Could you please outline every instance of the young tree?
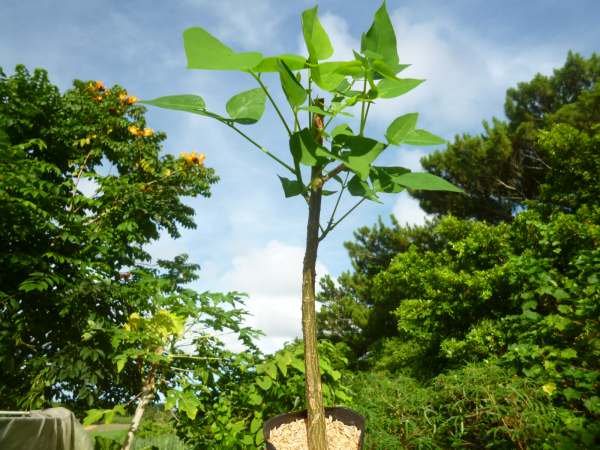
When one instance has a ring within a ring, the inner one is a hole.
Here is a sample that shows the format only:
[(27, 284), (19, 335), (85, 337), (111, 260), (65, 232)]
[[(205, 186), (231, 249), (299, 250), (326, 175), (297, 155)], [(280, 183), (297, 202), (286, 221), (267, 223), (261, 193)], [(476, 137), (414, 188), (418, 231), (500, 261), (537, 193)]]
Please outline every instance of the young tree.
[[(363, 136), (369, 112), (377, 100), (398, 97), (419, 85), (424, 80), (402, 79), (396, 75), (408, 66), (399, 63), (395, 34), (384, 3), (376, 13), (372, 27), (362, 36), (360, 53), (355, 51), (355, 59), (350, 61), (325, 61), (333, 55), (332, 45), (318, 18), (316, 7), (302, 12), (302, 30), (309, 57), (288, 54), (266, 57), (257, 52), (235, 52), (202, 28), (192, 28), (185, 31), (183, 37), (189, 68), (205, 70), (235, 70), (249, 74), (260, 87), (234, 95), (226, 104), (227, 117), (208, 110), (202, 97), (192, 95), (179, 95), (163, 97), (145, 102), (163, 108), (186, 111), (214, 119), (246, 138), (250, 143), (279, 164), (292, 178), (280, 177), (285, 197), (302, 196), (308, 205), (307, 235), (302, 275), (302, 324), (306, 373), (306, 402), (308, 413), (308, 443), (311, 450), (326, 449), (324, 412), (317, 350), (315, 306), (315, 267), (319, 243), (345, 218), (365, 200), (379, 201), (378, 193), (396, 193), (406, 189), (442, 190), (460, 192), (458, 188), (438, 177), (425, 173), (411, 173), (407, 168), (375, 166), (374, 162), (383, 151), (396, 145), (435, 145), (443, 143), (442, 139), (416, 127), (418, 113), (408, 113), (397, 118), (386, 128), (386, 143)], [(273, 106), (288, 136), (292, 160), (288, 163), (255, 141), (240, 126), (256, 123), (262, 117), (267, 99)], [(265, 73), (276, 73), (291, 110), (291, 125), (273, 98), (263, 79)], [(324, 186), (337, 188), (337, 198), (330, 217), (321, 225), (321, 202), (324, 194), (331, 194)], [(358, 132), (354, 132), (347, 123), (340, 123), (333, 129), (328, 128), (334, 119), (348, 114), (348, 109), (359, 112)], [(341, 197), (346, 192), (360, 200), (344, 214), (337, 215)]]
[[(72, 88), (62, 93), (49, 81), (46, 72), (38, 69), (31, 74), (21, 65), (11, 77), (0, 71), (0, 313), (0, 408), (5, 409), (34, 408), (61, 401), (80, 413), (93, 404), (110, 406), (128, 399), (140, 389), (139, 376), (115, 378), (112, 345), (106, 338), (82, 342), (82, 337), (91, 322), (122, 326), (133, 312), (146, 313), (156, 309), (139, 275), (149, 272), (146, 245), (159, 237), (161, 229), (174, 237), (178, 237), (180, 227), (194, 227), (193, 210), (182, 202), (182, 196), (209, 196), (209, 186), (217, 180), (212, 169), (204, 167), (201, 155), (190, 154), (183, 158), (160, 154), (164, 134), (147, 127), (142, 106), (120, 86), (108, 88), (101, 82), (75, 81)], [(181, 260), (159, 265), (165, 271), (183, 274), (180, 283), (192, 276), (194, 269)]]

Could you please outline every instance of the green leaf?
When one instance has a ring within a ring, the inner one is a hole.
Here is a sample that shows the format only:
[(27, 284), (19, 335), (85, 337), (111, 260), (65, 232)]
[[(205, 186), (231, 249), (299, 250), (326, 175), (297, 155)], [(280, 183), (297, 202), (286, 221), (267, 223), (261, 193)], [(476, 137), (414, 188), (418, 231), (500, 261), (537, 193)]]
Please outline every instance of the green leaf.
[(317, 13), (318, 8), (316, 6), (313, 8), (305, 10), (302, 14), (302, 27), (304, 39), (309, 53), (309, 59), (314, 62), (327, 59), (333, 55), (333, 48), (326, 32), (322, 26), (318, 18)]
[(378, 203), (382, 203), (377, 196), (375, 192), (365, 181), (361, 180), (359, 176), (355, 175), (348, 183), (347, 186), (348, 192), (353, 196), (363, 197)]
[(324, 90), (331, 92), (337, 92), (341, 83), (343, 83), (347, 76), (359, 77), (363, 72), (363, 71), (360, 61), (342, 61), (338, 62), (329, 62), (321, 63), (311, 68), (311, 75), (315, 83)]
[(341, 161), (354, 172), (359, 175), (362, 180), (366, 180), (369, 174), (370, 166), (375, 159), (385, 150), (386, 145), (375, 140), (360, 136), (351, 136), (342, 134), (336, 136), (334, 140), (334, 147), (350, 150), (346, 152), (342, 152), (339, 156), (332, 155)]
[(398, 64), (399, 60), (397, 52), (397, 47), (396, 36), (390, 19), (386, 9), (385, 0), (375, 14), (373, 23), (367, 33), (363, 33), (361, 40), (361, 52), (366, 55), (380, 55), (383, 60), (390, 64)]
[(370, 67), (376, 72), (373, 76), (374, 79), (379, 79), (384, 78), (392, 80), (399, 80), (396, 76), (397, 73), (409, 66), (409, 65), (396, 64), (392, 65), (387, 63), (382, 60), (375, 60), (370, 62)]
[(404, 186), (395, 181), (395, 177), (408, 173), (410, 173), (410, 170), (402, 167), (374, 167), (371, 168), (369, 175), (373, 188), (374, 192), (394, 193), (398, 193), (404, 190)]
[(291, 54), (282, 54), (277, 56), (266, 57), (261, 60), (259, 64), (252, 69), (255, 72), (278, 72), (279, 68), (278, 65), (279, 61), (283, 61), (290, 70), (300, 70), (305, 68), (307, 60), (303, 56)]
[(184, 111), (202, 115), (206, 115), (205, 103), (202, 97), (195, 95), (183, 94), (185, 95), (173, 95), (161, 97), (151, 100), (142, 100), (140, 103), (146, 104), (166, 109)]
[(226, 109), (230, 117), (240, 124), (252, 124), (257, 122), (262, 116), (265, 110), (266, 95), (262, 88), (256, 88), (238, 94), (232, 97), (226, 104)]
[(284, 377), (288, 376), (287, 375), (287, 370), (289, 365), (291, 364), (292, 358), (291, 354), (287, 352), (284, 352), (284, 353), (277, 355), (276, 362), (277, 366)]
[(303, 87), (287, 65), (283, 60), (277, 61), (280, 76), (280, 80), (282, 88), (291, 106), (297, 107), (303, 104), (308, 96), (307, 92)]
[(96, 423), (100, 421), (104, 415), (105, 411), (104, 409), (92, 409), (87, 411), (86, 412), (86, 416), (83, 421), (83, 426), (88, 426)]
[(423, 173), (419, 172), (411, 172), (394, 177), (394, 181), (410, 189), (417, 190), (445, 191), (463, 193), (464, 191), (442, 178), (426, 172)]
[(420, 129), (416, 129), (409, 133), (404, 139), (402, 143), (410, 145), (422, 146), (439, 145), (447, 143), (445, 140), (427, 131)]
[(418, 117), (418, 113), (409, 113), (395, 119), (389, 126), (386, 132), (386, 138), (390, 144), (400, 145), (409, 134), (415, 129)]
[(337, 125), (330, 133), (332, 138), (334, 138), (339, 135), (350, 135), (350, 136), (354, 134), (352, 130), (349, 126), (349, 125), (344, 123), (344, 124)]
[(188, 68), (192, 69), (215, 70), (238, 70), (242, 71), (249, 70), (258, 65), (262, 59), (262, 54), (257, 52), (251, 52), (237, 53), (225, 45), (205, 30), (201, 28), (189, 28), (183, 32), (184, 45), (188, 63)]
[(290, 150), (295, 162), (309, 166), (313, 166), (320, 162), (318, 148), (319, 148), (313, 136), (308, 128), (305, 128), (292, 134), (289, 142)]
[(378, 98), (394, 98), (402, 95), (408, 92), (416, 87), (426, 80), (412, 79), (382, 79), (377, 86)]
[(254, 416), (253, 420), (251, 422), (250, 427), (250, 431), (251, 433), (255, 433), (261, 428), (263, 421), (259, 416)]
[(179, 399), (178, 404), (178, 409), (179, 409), (185, 412), (189, 419), (194, 420), (196, 416), (200, 402), (195, 396), (195, 395), (190, 392), (184, 392)]
[(299, 195), (303, 193), (305, 189), (304, 185), (296, 180), (291, 180), (287, 178), (279, 176), (284, 192), (285, 197), (287, 198)]
[(266, 391), (272, 386), (272, 379), (269, 377), (264, 376), (256, 379), (256, 384), (262, 389)]

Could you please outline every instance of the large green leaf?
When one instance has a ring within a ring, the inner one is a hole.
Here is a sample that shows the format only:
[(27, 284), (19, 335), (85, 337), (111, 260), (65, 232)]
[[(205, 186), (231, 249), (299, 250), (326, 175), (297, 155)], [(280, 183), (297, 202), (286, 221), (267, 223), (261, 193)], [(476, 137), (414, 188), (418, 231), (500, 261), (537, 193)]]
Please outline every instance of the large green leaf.
[(412, 172), (394, 177), (394, 181), (409, 189), (418, 190), (444, 191), (457, 192), (461, 193), (465, 191), (455, 186), (442, 178), (426, 172), (420, 173), (412, 173)]
[(305, 128), (292, 134), (289, 141), (290, 150), (295, 162), (309, 166), (313, 166), (320, 162), (320, 156), (319, 147), (316, 142), (314, 137), (308, 128)]
[(189, 28), (183, 32), (184, 45), (188, 63), (188, 68), (193, 69), (216, 70), (249, 70), (258, 65), (262, 59), (262, 54), (257, 52), (249, 52), (237, 53), (225, 45), (205, 30), (201, 28)]
[(348, 192), (353, 196), (363, 197), (378, 203), (382, 203), (377, 196), (375, 192), (369, 185), (366, 181), (363, 181), (357, 174), (348, 182), (347, 186)]
[(262, 116), (265, 110), (266, 94), (262, 88), (256, 88), (238, 94), (232, 97), (226, 104), (226, 109), (230, 117), (240, 124), (252, 124), (257, 122)]
[(334, 147), (342, 149), (350, 149), (340, 153), (336, 158), (344, 162), (346, 166), (359, 176), (362, 180), (366, 180), (369, 175), (370, 167), (373, 162), (385, 149), (386, 145), (375, 140), (360, 136), (350, 136), (342, 134), (338, 134), (334, 139)]
[(402, 95), (408, 92), (416, 87), (421, 84), (425, 80), (413, 79), (387, 79), (387, 78), (380, 81), (377, 86), (378, 98), (394, 98)]
[(411, 173), (409, 169), (401, 167), (383, 167), (373, 166), (370, 171), (369, 175), (374, 191), (388, 193), (397, 193), (402, 191), (406, 188), (394, 180), (399, 176), (407, 173)]
[(447, 143), (445, 140), (425, 130), (420, 129), (416, 129), (411, 132), (404, 138), (403, 143), (410, 145), (421, 146), (439, 145)]
[(317, 5), (313, 8), (305, 10), (302, 14), (302, 27), (304, 39), (309, 53), (309, 59), (313, 62), (330, 58), (333, 54), (333, 48), (326, 32), (319, 21), (317, 14)]
[(397, 45), (395, 33), (390, 19), (386, 9), (385, 0), (375, 14), (373, 23), (368, 31), (361, 36), (361, 52), (367, 56), (374, 57), (380, 56), (383, 60), (389, 64), (398, 64), (399, 60), (397, 52)]
[(305, 68), (307, 62), (305, 57), (299, 55), (289, 54), (284, 54), (276, 56), (265, 57), (261, 60), (259, 64), (252, 69), (255, 72), (279, 72), (278, 61), (282, 60), (286, 64), (290, 70), (300, 70)]
[(361, 63), (358, 61), (334, 61), (321, 63), (311, 68), (311, 75), (316, 84), (323, 89), (331, 92), (336, 91), (340, 84), (345, 80), (346, 76), (351, 76), (358, 77), (362, 75), (363, 71)]
[(396, 145), (400, 145), (407, 136), (415, 129), (418, 117), (418, 113), (410, 113), (399, 117), (394, 120), (389, 126), (386, 132), (386, 137), (389, 143)]
[(302, 183), (301, 183), (296, 180), (291, 180), (287, 178), (279, 176), (284, 192), (285, 197), (287, 198), (299, 195), (303, 193), (305, 189)]
[(308, 95), (306, 91), (292, 72), (287, 64), (281, 59), (278, 64), (281, 85), (288, 101), (293, 107), (298, 107), (304, 103)]
[(184, 94), (182, 95), (173, 95), (161, 97), (151, 100), (142, 100), (140, 103), (151, 105), (166, 109), (184, 111), (202, 115), (208, 115), (205, 107), (205, 103), (201, 96)]

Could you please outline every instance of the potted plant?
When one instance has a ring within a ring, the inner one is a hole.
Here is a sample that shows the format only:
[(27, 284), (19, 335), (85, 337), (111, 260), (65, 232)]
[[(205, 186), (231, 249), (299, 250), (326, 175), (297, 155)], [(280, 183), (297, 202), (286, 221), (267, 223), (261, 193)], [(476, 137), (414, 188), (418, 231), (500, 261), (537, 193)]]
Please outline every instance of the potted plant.
[[(172, 95), (142, 102), (159, 107), (185, 111), (216, 120), (242, 136), (253, 146), (273, 160), (287, 176), (279, 176), (285, 197), (303, 196), (308, 208), (306, 244), (302, 275), (302, 325), (306, 382), (306, 429), (309, 450), (323, 450), (327, 448), (325, 412), (323, 404), (317, 342), (315, 304), (315, 267), (319, 243), (365, 200), (379, 202), (379, 193), (397, 193), (405, 189), (418, 190), (461, 191), (446, 181), (428, 173), (412, 173), (408, 168), (375, 166), (376, 159), (386, 150), (402, 144), (423, 146), (443, 144), (445, 140), (417, 127), (418, 113), (410, 113), (399, 116), (387, 128), (384, 142), (366, 137), (364, 132), (370, 110), (377, 100), (398, 97), (419, 85), (423, 80), (401, 78), (397, 75), (408, 66), (399, 62), (394, 31), (384, 3), (376, 12), (371, 28), (362, 35), (360, 52), (355, 50), (353, 61), (326, 61), (334, 54), (331, 42), (317, 15), (317, 7), (303, 11), (301, 20), (308, 56), (288, 54), (265, 56), (257, 52), (236, 52), (202, 28), (191, 28), (182, 33), (189, 69), (241, 71), (257, 81), (257, 88), (236, 94), (226, 104), (226, 116), (209, 110), (201, 97), (196, 95)], [(267, 101), (273, 106), (289, 139), (289, 162), (264, 147), (246, 133), (242, 127), (258, 122), (263, 114)], [(287, 117), (274, 99), (264, 80), (270, 74), (276, 75), (289, 107)], [(334, 203), (330, 218), (321, 225), (321, 200), (331, 195)], [(348, 124), (336, 122), (336, 127), (330, 126), (336, 118), (349, 115), (354, 110), (359, 117), (356, 133)], [(346, 193), (357, 198), (356, 204), (338, 216), (341, 196)], [(364, 428), (364, 422), (356, 415), (346, 421)], [(293, 415), (276, 422), (284, 422), (300, 417)]]

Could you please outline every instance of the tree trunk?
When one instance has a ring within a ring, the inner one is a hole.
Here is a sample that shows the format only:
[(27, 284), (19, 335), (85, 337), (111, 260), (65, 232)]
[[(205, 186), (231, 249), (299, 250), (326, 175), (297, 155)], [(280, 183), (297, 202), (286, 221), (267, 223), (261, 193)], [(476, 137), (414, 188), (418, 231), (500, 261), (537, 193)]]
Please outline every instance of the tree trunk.
[(143, 386), (141, 395), (128, 432), (124, 442), (120, 450), (131, 450), (133, 447), (133, 442), (134, 436), (138, 429), (146, 407), (154, 397), (155, 392), (155, 381), (154, 368), (152, 370)]
[[(322, 192), (321, 185), (312, 187), (309, 200), (309, 214), (307, 228), (307, 235), (305, 255), (303, 265), (302, 300), (302, 324), (304, 345), (306, 401), (308, 416), (307, 424), (308, 446), (309, 450), (327, 450), (326, 431), (320, 371), (317, 345), (315, 299), (315, 272), (318, 244), (318, 238)], [(319, 176), (319, 171), (313, 168), (312, 175), (313, 180)]]

